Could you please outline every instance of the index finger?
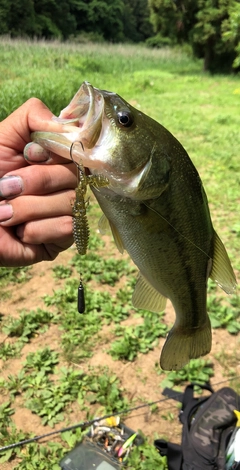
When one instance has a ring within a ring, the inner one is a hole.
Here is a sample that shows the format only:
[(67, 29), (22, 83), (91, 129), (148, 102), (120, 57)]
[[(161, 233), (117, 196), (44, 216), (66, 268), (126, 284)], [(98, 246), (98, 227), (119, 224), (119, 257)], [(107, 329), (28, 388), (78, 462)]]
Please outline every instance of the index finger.
[(40, 195), (49, 194), (66, 189), (74, 189), (77, 185), (76, 168), (74, 164), (68, 164), (66, 165), (35, 165), (26, 167), (7, 173), (4, 177), (0, 179), (0, 197), (10, 199), (21, 194), (22, 195)]
[[(52, 120), (53, 114), (45, 104), (40, 100), (36, 98), (31, 98), (16, 110), (1, 123), (1, 140), (0, 144), (3, 146), (18, 152), (22, 152), (25, 145), (31, 141), (30, 133), (34, 131), (61, 132), (62, 125)], [(12, 154), (10, 151), (10, 157)]]

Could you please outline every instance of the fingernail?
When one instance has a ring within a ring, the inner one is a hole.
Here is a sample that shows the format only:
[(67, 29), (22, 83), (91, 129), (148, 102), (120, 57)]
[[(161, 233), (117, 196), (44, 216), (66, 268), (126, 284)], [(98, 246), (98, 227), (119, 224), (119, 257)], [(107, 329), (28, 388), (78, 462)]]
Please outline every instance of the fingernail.
[(0, 196), (5, 198), (18, 195), (23, 191), (23, 183), (22, 179), (18, 176), (7, 176), (0, 179)]
[(4, 204), (0, 204), (0, 222), (3, 222), (9, 220), (13, 215), (13, 210), (12, 205), (7, 203), (2, 203)]
[(49, 160), (50, 156), (50, 152), (41, 147), (40, 145), (33, 142), (31, 142), (25, 146), (24, 151), (24, 157), (27, 161), (40, 163)]

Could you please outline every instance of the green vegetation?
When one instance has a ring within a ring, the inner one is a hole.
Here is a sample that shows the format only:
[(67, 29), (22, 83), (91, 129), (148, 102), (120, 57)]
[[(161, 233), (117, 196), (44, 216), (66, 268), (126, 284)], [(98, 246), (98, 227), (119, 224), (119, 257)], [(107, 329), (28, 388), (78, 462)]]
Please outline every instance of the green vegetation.
[(72, 260), (72, 264), (76, 267), (79, 274), (83, 272), (85, 281), (94, 280), (99, 283), (104, 284), (108, 284), (114, 286), (119, 279), (124, 275), (129, 276), (132, 272), (136, 273), (136, 269), (130, 267), (128, 261), (116, 259), (111, 258), (104, 260), (95, 253), (93, 252), (81, 257), (77, 254)]
[[(159, 373), (159, 365), (154, 366), (170, 324), (169, 315), (134, 310), (130, 301), (138, 273), (126, 256), (121, 257), (107, 237), (102, 238), (96, 231), (100, 212), (90, 195), (88, 213), (91, 236), (87, 256), (79, 257), (74, 249), (69, 249), (59, 261), (52, 264), (52, 283), (46, 283), (46, 294), (41, 296), (29, 286), (35, 277), (43, 282), (44, 277), (39, 278), (37, 270), (0, 268), (0, 290), (1, 298), (0, 337), (1, 394), (0, 409), (0, 445), (6, 445), (28, 437), (29, 433), (22, 431), (15, 420), (17, 413), (26, 414), (31, 434), (35, 434), (35, 425), (31, 425), (31, 417), (49, 433), (54, 426), (65, 426), (108, 412), (119, 412), (129, 407), (161, 397), (162, 388), (166, 385), (183, 389), (188, 381), (203, 382), (210, 379), (213, 384), (221, 377), (234, 378), (239, 360), (239, 296), (226, 296), (213, 282), (209, 282), (208, 309), (214, 331), (213, 347), (217, 347), (209, 357), (195, 360), (179, 372)], [(137, 107), (159, 121), (177, 137), (188, 151), (202, 178), (209, 200), (214, 225), (226, 246), (238, 277), (240, 269), (239, 187), (240, 179), (239, 101), (240, 97), (238, 76), (212, 76), (202, 72), (202, 62), (177, 49), (151, 49), (140, 46), (105, 45), (12, 41), (3, 38), (0, 43), (0, 94), (1, 100), (0, 119), (4, 119), (11, 111), (33, 95), (43, 100), (56, 115), (64, 108), (84, 80), (88, 80), (95, 86), (117, 92)], [(53, 470), (59, 469), (58, 463), (62, 456), (82, 438), (82, 433), (78, 430), (65, 433), (56, 441), (32, 444), (0, 453), (0, 463), (10, 460), (17, 470), (49, 469), (49, 460)], [(138, 416), (141, 430), (150, 437), (140, 449), (134, 449), (128, 462), (128, 470), (159, 469), (166, 470), (166, 461), (152, 447), (153, 434), (150, 420)], [(150, 409), (158, 421), (158, 433), (168, 435), (177, 423), (173, 408), (169, 413), (165, 410)], [(85, 286), (86, 312), (81, 316), (77, 311), (77, 290), (80, 272)], [(24, 299), (18, 291), (24, 286)], [(239, 388), (239, 380), (235, 378), (234, 387)], [(34, 295), (35, 305), (29, 308)]]
[(240, 6), (238, 0), (185, 0), (184, 5), (181, 1), (165, 0), (149, 0), (150, 16), (156, 35), (147, 39), (147, 43), (151, 46), (158, 47), (180, 44), (189, 44), (195, 57), (199, 57), (204, 59), (204, 70), (221, 73), (228, 72), (233, 68), (239, 70), (240, 60)]
[(32, 37), (52, 39), (54, 38), (61, 39), (73, 38), (80, 42), (91, 40), (101, 41), (106, 40), (113, 42), (126, 41), (132, 41), (137, 42), (143, 40), (151, 34), (152, 30), (149, 18), (148, 0), (116, 0), (113, 2), (109, 0), (54, 0), (47, 2), (40, 0), (33, 2), (30, 0), (19, 1), (7, 0), (1, 0), (0, 5), (0, 26), (1, 34), (9, 34), (13, 37)]
[(12, 283), (20, 283), (27, 282), (31, 277), (31, 267), (8, 268), (5, 267), (0, 267), (0, 287), (6, 286), (7, 284)]
[(114, 335), (121, 338), (113, 342), (109, 351), (109, 352), (114, 359), (133, 361), (137, 356), (139, 352), (146, 354), (158, 344), (158, 338), (166, 336), (168, 329), (164, 323), (163, 314), (158, 314), (150, 312), (143, 312), (142, 315), (144, 318), (143, 324), (133, 327), (116, 327)]
[(212, 367), (212, 363), (208, 360), (203, 359), (199, 358), (200, 359), (192, 359), (184, 368), (179, 371), (171, 371), (166, 374), (166, 378), (161, 382), (161, 387), (167, 387), (172, 388), (177, 385), (182, 384), (185, 382), (193, 382), (202, 385), (210, 381), (210, 378), (214, 375), (214, 371)]
[(240, 303), (238, 295), (230, 298), (230, 306), (222, 304), (224, 298), (213, 296), (208, 296), (208, 309), (212, 326), (214, 328), (226, 328), (229, 333), (233, 334), (237, 334), (240, 330), (239, 318), (240, 312)]
[(36, 311), (30, 311), (29, 313), (21, 312), (19, 318), (8, 317), (6, 321), (2, 326), (2, 331), (10, 337), (15, 337), (19, 338), (19, 342), (27, 343), (36, 332), (41, 333), (45, 332), (47, 326), (51, 321), (54, 322), (54, 316), (51, 312), (44, 310), (39, 309)]
[(113, 43), (145, 43), (150, 47), (163, 47), (181, 45), (192, 51), (193, 57), (204, 58), (204, 70), (221, 73), (240, 69), (240, 6), (238, 0), (187, 0), (183, 2), (178, 0), (114, 0), (58, 0), (32, 2), (31, 0), (0, 0), (0, 35), (8, 35), (12, 38), (23, 37), (65, 40), (69, 39), (78, 44), (85, 44), (90, 41), (97, 43), (102, 43), (106, 41)]
[(145, 443), (137, 448), (135, 447), (130, 455), (127, 468), (130, 470), (167, 470), (167, 466), (166, 457), (161, 457), (155, 448), (147, 443)]

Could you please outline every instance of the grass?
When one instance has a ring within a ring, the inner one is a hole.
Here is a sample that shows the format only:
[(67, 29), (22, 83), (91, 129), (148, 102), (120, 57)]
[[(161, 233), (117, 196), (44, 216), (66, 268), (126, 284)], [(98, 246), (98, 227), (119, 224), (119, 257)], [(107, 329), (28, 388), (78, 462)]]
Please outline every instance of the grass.
[[(2, 368), (0, 383), (0, 446), (26, 438), (29, 434), (16, 425), (15, 419), (17, 412), (28, 413), (49, 431), (51, 427), (71, 424), (105, 412), (119, 412), (131, 405), (149, 401), (165, 386), (182, 388), (190, 381), (220, 380), (218, 375), (233, 379), (238, 364), (239, 296), (228, 297), (209, 281), (208, 308), (214, 330), (225, 338), (222, 348), (208, 358), (195, 360), (179, 372), (162, 373), (159, 381), (159, 366), (155, 367), (156, 358), (170, 325), (167, 315), (135, 310), (130, 303), (136, 277), (136, 270), (126, 257), (121, 258), (107, 238), (102, 239), (96, 232), (100, 211), (92, 202), (88, 208), (91, 236), (87, 255), (80, 258), (73, 249), (68, 251), (68, 261), (52, 262), (52, 282), (43, 298), (36, 293), (38, 308), (26, 308), (25, 304), (33, 295), (30, 284), (39, 273), (29, 268), (0, 269), (0, 290), (3, 313), (0, 317), (0, 357)], [(211, 76), (202, 72), (202, 63), (191, 58), (185, 50), (152, 50), (139, 46), (126, 45), (66, 44), (42, 42), (11, 41), (7, 38), (0, 38), (0, 120), (33, 95), (40, 98), (57, 114), (68, 103), (83, 81), (87, 80), (97, 87), (117, 92), (134, 105), (156, 119), (173, 133), (186, 148), (199, 171), (207, 192), (214, 224), (225, 244), (239, 279), (240, 261), (239, 189), (240, 175), (239, 103), (239, 76)], [(58, 463), (62, 456), (82, 438), (82, 433), (78, 430), (62, 434), (61, 439), (10, 450), (0, 454), (0, 462), (10, 462), (11, 468), (29, 470), (49, 468), (49, 460), (53, 470), (59, 469)], [(134, 470), (166, 469), (166, 461), (156, 453), (151, 444), (155, 436), (150, 425), (143, 421), (141, 426), (148, 429), (148, 438), (141, 450), (135, 448), (127, 468)], [(177, 419), (177, 411), (172, 409), (157, 414), (159, 421), (159, 432), (172, 433), (172, 422)], [(86, 287), (86, 313), (80, 316), (76, 310), (79, 273), (81, 273)], [(14, 305), (14, 298), (20, 286), (24, 286), (24, 296)], [(11, 315), (4, 309), (5, 301), (12, 308)], [(239, 389), (239, 380), (235, 379), (234, 386)], [(53, 331), (57, 340), (51, 341)]]

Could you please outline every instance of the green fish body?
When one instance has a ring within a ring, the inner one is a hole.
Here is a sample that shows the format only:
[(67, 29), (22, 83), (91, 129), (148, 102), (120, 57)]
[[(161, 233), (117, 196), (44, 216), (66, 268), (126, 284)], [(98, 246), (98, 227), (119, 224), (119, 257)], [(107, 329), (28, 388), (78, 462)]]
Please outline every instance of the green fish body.
[(167, 297), (171, 301), (176, 313), (176, 321), (167, 338), (161, 354), (160, 365), (165, 370), (180, 369), (191, 359), (207, 354), (211, 349), (211, 328), (206, 306), (207, 300), (207, 281), (210, 276), (228, 293), (234, 292), (236, 281), (227, 253), (212, 224), (206, 195), (201, 180), (197, 171), (183, 147), (171, 133), (153, 119), (136, 109), (116, 94), (93, 88), (89, 83), (84, 83), (69, 105), (60, 115), (63, 126), (63, 134), (35, 133), (32, 138), (45, 147), (69, 159), (69, 148), (73, 142), (81, 142), (72, 153), (72, 157), (87, 168), (90, 174), (103, 176), (109, 181), (107, 186), (99, 187), (93, 184), (91, 188), (106, 218), (101, 220), (100, 230), (104, 231), (107, 223), (110, 227), (116, 244), (120, 251), (126, 250), (138, 268), (139, 274), (133, 296), (133, 306), (159, 312), (164, 310)]

